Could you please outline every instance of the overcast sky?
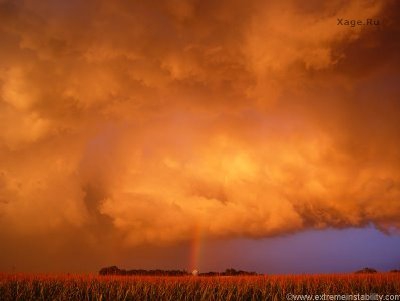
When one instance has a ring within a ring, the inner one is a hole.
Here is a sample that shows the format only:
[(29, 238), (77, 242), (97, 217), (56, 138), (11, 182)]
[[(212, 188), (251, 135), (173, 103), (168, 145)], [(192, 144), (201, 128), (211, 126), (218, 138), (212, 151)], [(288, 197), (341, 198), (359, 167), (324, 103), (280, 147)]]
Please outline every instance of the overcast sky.
[[(384, 251), (400, 245), (400, 155), (399, 2), (362, 0), (348, 1), (169, 0), (157, 1), (0, 0), (0, 269), (27, 271), (90, 271), (116, 263), (131, 268), (186, 268), (203, 263), (202, 269), (222, 269), (221, 263), (262, 272), (325, 272), (343, 270), (351, 258), (361, 264), (370, 259), (381, 268), (400, 264), (400, 256)], [(340, 244), (359, 238), (362, 246), (380, 243), (382, 248), (363, 256), (362, 247), (341, 249), (329, 267), (324, 264), (330, 253), (326, 247), (301, 253), (302, 248), (327, 242), (328, 237)], [(337, 20), (377, 20), (380, 25), (340, 25)], [(270, 248), (280, 250), (272, 267)], [(294, 252), (299, 266), (286, 258)]]

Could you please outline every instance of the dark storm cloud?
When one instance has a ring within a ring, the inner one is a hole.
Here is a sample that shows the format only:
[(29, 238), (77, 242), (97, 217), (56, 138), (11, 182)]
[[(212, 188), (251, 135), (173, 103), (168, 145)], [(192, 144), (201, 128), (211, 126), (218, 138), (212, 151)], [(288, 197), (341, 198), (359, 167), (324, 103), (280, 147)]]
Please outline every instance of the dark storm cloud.
[[(133, 1), (0, 1), (0, 162), (0, 214), (3, 240), (9, 243), (2, 260), (8, 262), (24, 237), (49, 247), (57, 236), (59, 256), (66, 259), (73, 257), (63, 246), (80, 245), (102, 255), (149, 244), (172, 245), (190, 239), (195, 228), (200, 226), (205, 234), (212, 237), (261, 237), (285, 234), (310, 228), (343, 227), (362, 227), (371, 223), (385, 231), (398, 228), (400, 187), (398, 55), (399, 11), (397, 1), (335, 1), (323, 4), (319, 2), (279, 1), (171, 1), (152, 3)], [(343, 27), (337, 25), (337, 18), (382, 19), (382, 25), (375, 27)]]

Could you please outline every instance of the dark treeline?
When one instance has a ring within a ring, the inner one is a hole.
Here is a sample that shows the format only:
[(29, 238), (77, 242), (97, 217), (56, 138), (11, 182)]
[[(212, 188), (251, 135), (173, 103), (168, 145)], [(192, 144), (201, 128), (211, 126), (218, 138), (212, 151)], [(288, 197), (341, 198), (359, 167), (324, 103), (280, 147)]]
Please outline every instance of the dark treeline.
[(225, 272), (215, 272), (199, 273), (200, 276), (242, 276), (249, 275), (249, 276), (253, 275), (257, 275), (257, 273), (255, 272), (251, 272), (239, 270), (236, 270), (232, 268), (228, 269), (227, 268)]
[[(144, 269), (130, 270), (120, 269), (116, 266), (107, 267), (103, 268), (99, 271), (99, 275), (118, 275), (122, 276), (126, 275), (127, 276), (131, 275), (154, 276), (188, 276), (192, 274), (184, 270), (142, 270)], [(198, 276), (233, 276), (254, 275), (258, 274), (254, 272), (249, 272), (240, 270), (236, 270), (231, 268), (223, 272), (215, 272), (199, 273)]]
[(357, 274), (370, 274), (377, 273), (377, 270), (372, 268), (371, 268), (368, 267), (364, 268), (355, 272)]
[(120, 269), (116, 266), (112, 266), (110, 267), (102, 268), (99, 272), (100, 275), (135, 275), (156, 276), (184, 276), (189, 274), (185, 271), (179, 270), (144, 270), (140, 269), (136, 270), (130, 270)]

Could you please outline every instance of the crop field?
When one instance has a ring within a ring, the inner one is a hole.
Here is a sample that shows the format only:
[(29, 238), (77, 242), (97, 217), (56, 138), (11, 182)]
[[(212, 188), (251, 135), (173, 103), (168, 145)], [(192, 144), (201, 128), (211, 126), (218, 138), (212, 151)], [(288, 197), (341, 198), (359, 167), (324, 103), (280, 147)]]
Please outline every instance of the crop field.
[(369, 294), (400, 294), (400, 273), (379, 273), (377, 274), (343, 274), (321, 275), (251, 276), (218, 277), (186, 276), (179, 277), (161, 276), (112, 276), (78, 275), (40, 275), (18, 274), (0, 274), (0, 300), (155, 300), (271, 300), (314, 300), (300, 295), (346, 295)]

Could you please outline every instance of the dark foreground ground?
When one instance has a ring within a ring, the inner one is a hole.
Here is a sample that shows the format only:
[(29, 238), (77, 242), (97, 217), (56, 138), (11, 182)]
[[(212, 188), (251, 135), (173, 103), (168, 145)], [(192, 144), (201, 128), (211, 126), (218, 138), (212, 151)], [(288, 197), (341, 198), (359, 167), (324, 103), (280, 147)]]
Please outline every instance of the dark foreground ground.
[(125, 300), (280, 300), (346, 300), (336, 296), (331, 299), (330, 295), (347, 295), (350, 300), (379, 300), (376, 294), (380, 294), (388, 300), (400, 300), (400, 288), (400, 273), (379, 273), (375, 274), (314, 275), (276, 276), (247, 276), (203, 277), (188, 276), (176, 277), (122, 276), (58, 275), (0, 274), (0, 300)]

